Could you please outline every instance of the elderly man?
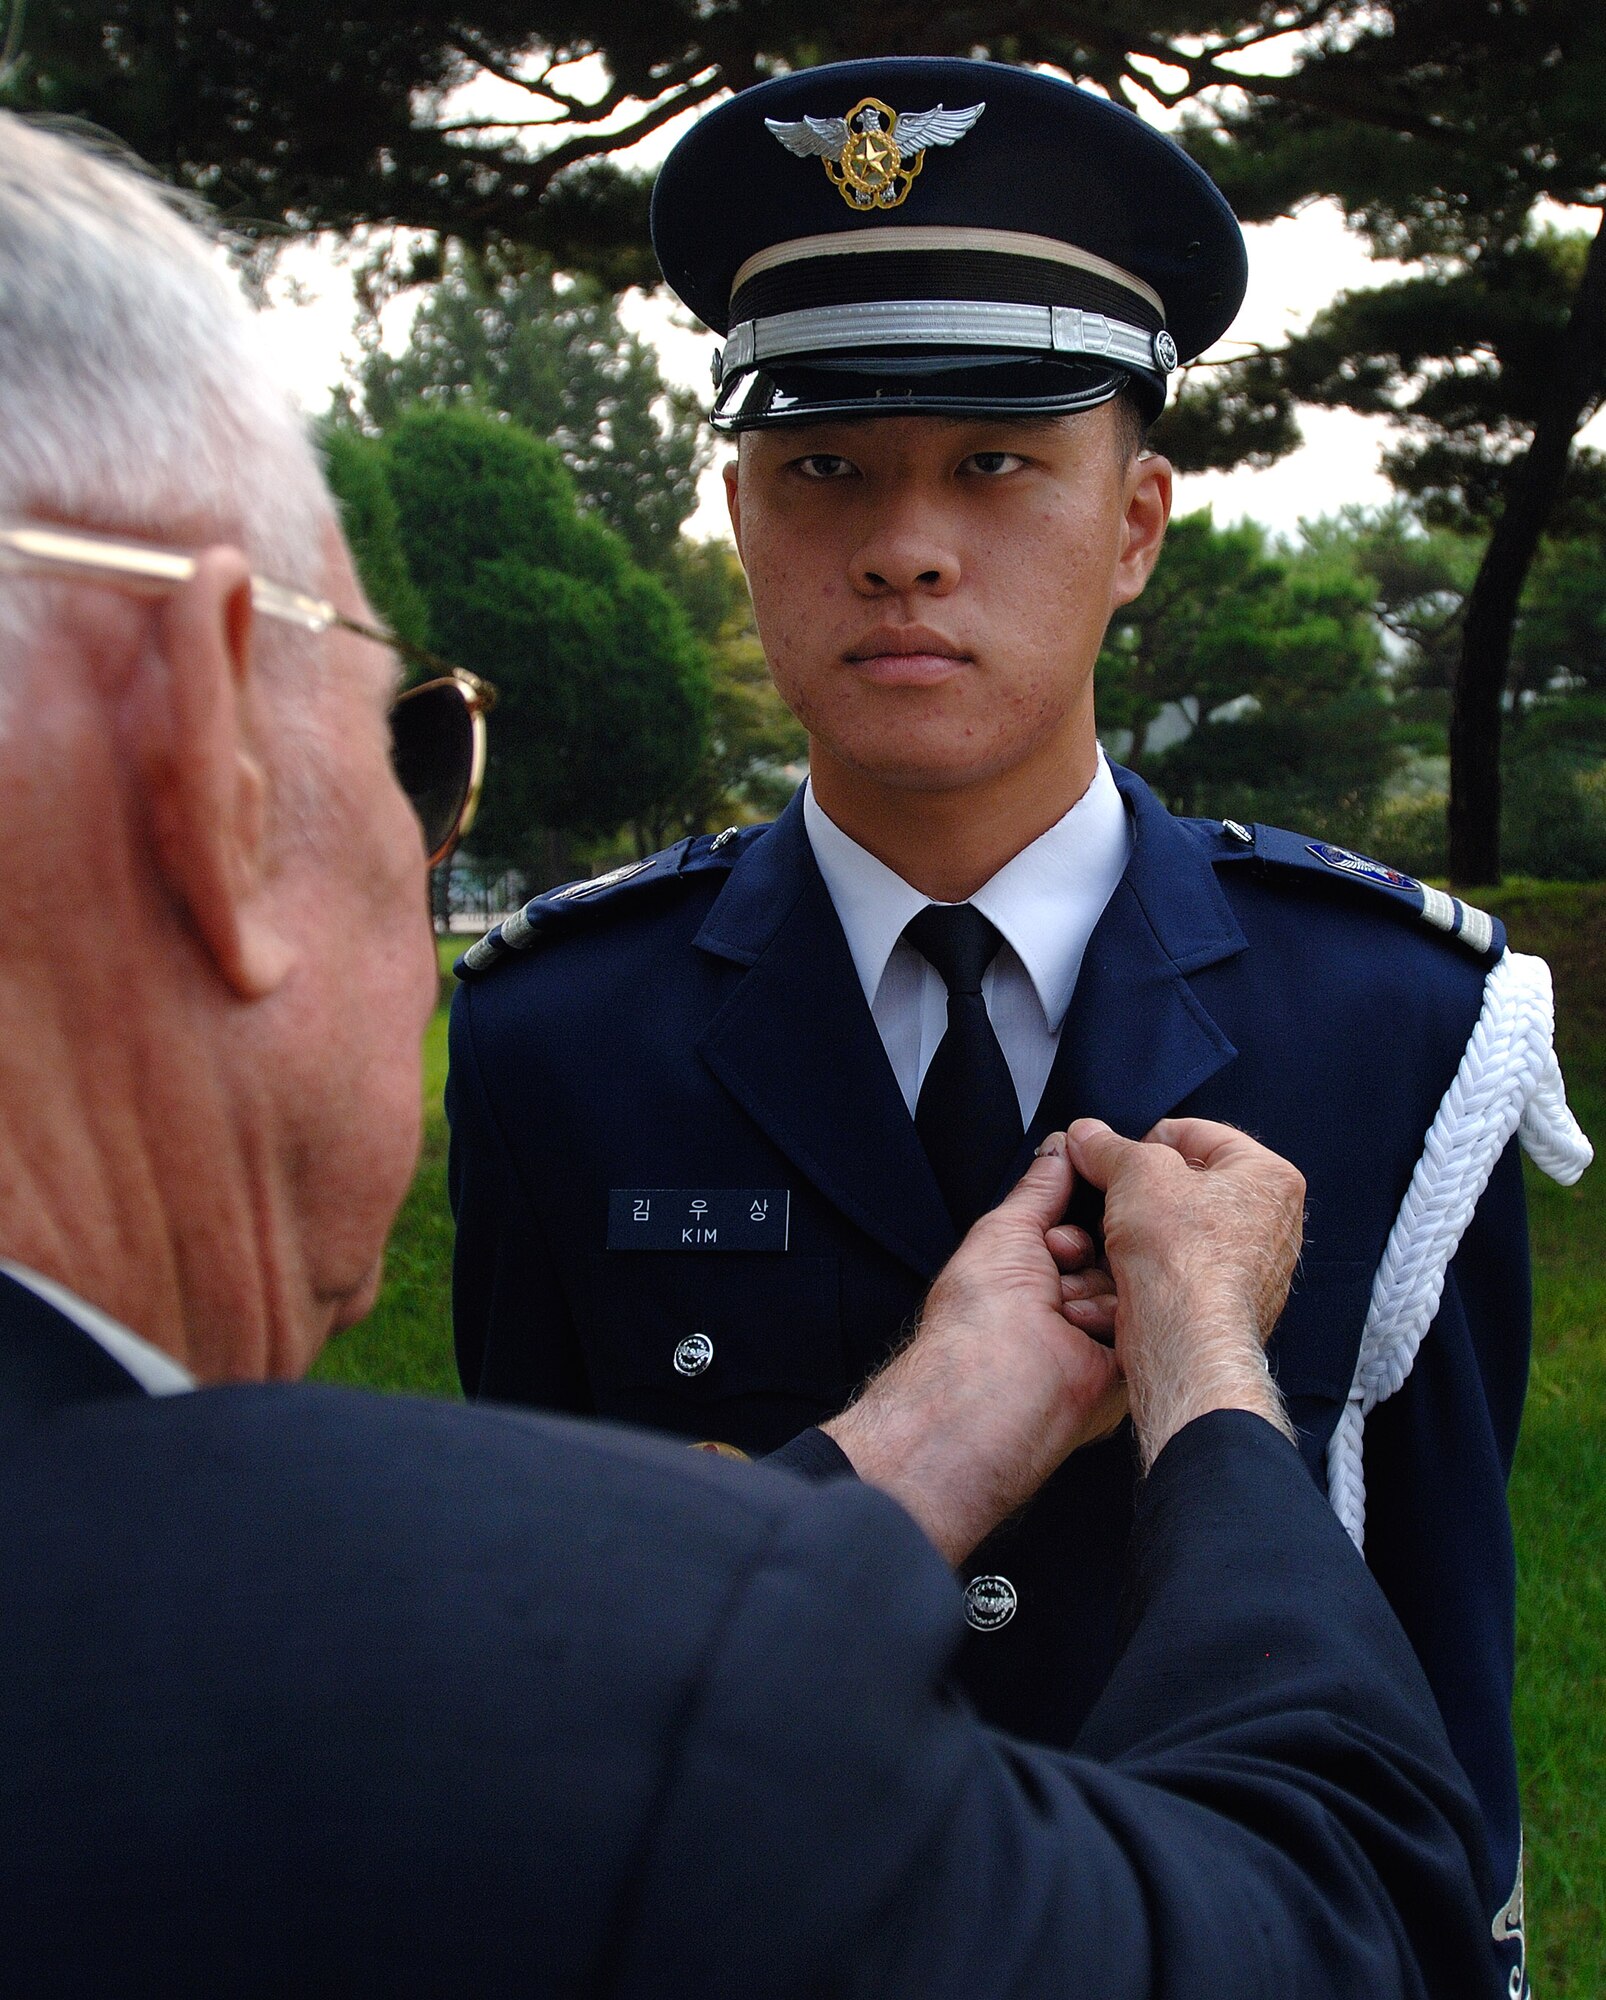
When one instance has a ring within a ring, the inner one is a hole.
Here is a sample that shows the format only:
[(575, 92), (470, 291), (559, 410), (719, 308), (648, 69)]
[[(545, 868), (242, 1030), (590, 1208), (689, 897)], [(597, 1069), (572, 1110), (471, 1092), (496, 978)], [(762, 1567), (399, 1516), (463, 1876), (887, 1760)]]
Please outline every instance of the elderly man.
[[(426, 849), (448, 841), (466, 796), (478, 687), (455, 681), (395, 711), (391, 770), (395, 661), (368, 619), (311, 459), (202, 243), (137, 177), (0, 115), (0, 594), (4, 1108), (0, 1118), (0, 1499), (8, 1558), (0, 1582), (0, 1985), (7, 1994), (1099, 1995), (1476, 1994), (1490, 1989), (1481, 1829), (1413, 1659), (1379, 1594), (1303, 1473), (1259, 1348), (1283, 1300), (1299, 1231), (1299, 1176), (1224, 1127), (1181, 1124), (1137, 1145), (1092, 1122), (1056, 1139), (951, 1260), (913, 1342), (828, 1430), (855, 1478), (810, 1483), (571, 1423), (280, 1386), (373, 1300), (385, 1230), (415, 1162), (419, 1037), (436, 985), (424, 907)], [(1146, 1457), (1122, 1656), (1074, 1755), (1014, 1745), (980, 1725), (945, 1677), (962, 1623), (955, 1563), (1121, 1408), (1119, 1358)], [(1080, 1233), (1061, 1227), (1074, 1168), (1107, 1192), (1115, 1355), (1073, 1325), (1112, 1317)]]

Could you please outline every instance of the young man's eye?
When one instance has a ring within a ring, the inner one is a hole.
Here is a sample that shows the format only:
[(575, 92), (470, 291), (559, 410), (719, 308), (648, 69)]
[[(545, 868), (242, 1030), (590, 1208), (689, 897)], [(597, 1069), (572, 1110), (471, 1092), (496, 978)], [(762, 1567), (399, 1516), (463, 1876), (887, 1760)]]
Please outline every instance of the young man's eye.
[(832, 480), (850, 476), (855, 469), (851, 461), (838, 455), (826, 453), (813, 453), (794, 461), (796, 467), (804, 477), (814, 480)]
[(986, 477), (1000, 476), (1015, 470), (1026, 462), (1018, 454), (1002, 451), (981, 451), (970, 455), (964, 463), (966, 468)]

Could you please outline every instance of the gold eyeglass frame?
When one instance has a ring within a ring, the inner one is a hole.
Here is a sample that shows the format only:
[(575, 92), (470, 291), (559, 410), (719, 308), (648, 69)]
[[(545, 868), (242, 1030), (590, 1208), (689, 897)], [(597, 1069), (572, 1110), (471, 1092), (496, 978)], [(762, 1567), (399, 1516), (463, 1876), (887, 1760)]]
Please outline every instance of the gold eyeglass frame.
[[(483, 786), (488, 748), (487, 713), (496, 705), (496, 689), (490, 682), (379, 626), (351, 618), (327, 600), (252, 573), (249, 584), (254, 611), (317, 635), (337, 628), (380, 645), (431, 674), (432, 678), (398, 692), (393, 709), (415, 696), (451, 684), (469, 712), (472, 736), (470, 775), (464, 801), (450, 835), (429, 858), (431, 867), (441, 862), (472, 827)], [(0, 519), (0, 572), (81, 577), (156, 595), (192, 581), (199, 563), (195, 554), (162, 545), (133, 542), (91, 531), (26, 520)]]

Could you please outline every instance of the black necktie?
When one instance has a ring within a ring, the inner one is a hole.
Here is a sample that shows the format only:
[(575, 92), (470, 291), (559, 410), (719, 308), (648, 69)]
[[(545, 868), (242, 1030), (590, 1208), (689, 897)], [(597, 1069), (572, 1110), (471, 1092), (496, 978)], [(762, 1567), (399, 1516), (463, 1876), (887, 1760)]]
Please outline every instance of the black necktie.
[(947, 1030), (930, 1063), (918, 1095), (915, 1123), (956, 1228), (962, 1232), (994, 1201), (1002, 1177), (1022, 1141), (1023, 1131), (1013, 1079), (989, 1017), (981, 989), (983, 975), (1003, 942), (999, 932), (978, 909), (967, 903), (929, 906), (907, 924), (903, 936), (940, 974), (948, 990)]

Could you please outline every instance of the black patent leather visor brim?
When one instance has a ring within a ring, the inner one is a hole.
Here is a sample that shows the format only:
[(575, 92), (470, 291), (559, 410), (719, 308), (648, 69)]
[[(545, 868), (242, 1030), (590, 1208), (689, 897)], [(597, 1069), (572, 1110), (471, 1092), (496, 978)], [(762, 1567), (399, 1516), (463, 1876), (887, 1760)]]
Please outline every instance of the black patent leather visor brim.
[(913, 414), (1000, 416), (1052, 415), (1088, 409), (1111, 400), (1127, 386), (1137, 390), (1152, 416), (1164, 406), (1164, 380), (1110, 364), (996, 357), (968, 357), (956, 367), (952, 356), (898, 354), (732, 373), (722, 383), (709, 421), (722, 432), (844, 418)]

